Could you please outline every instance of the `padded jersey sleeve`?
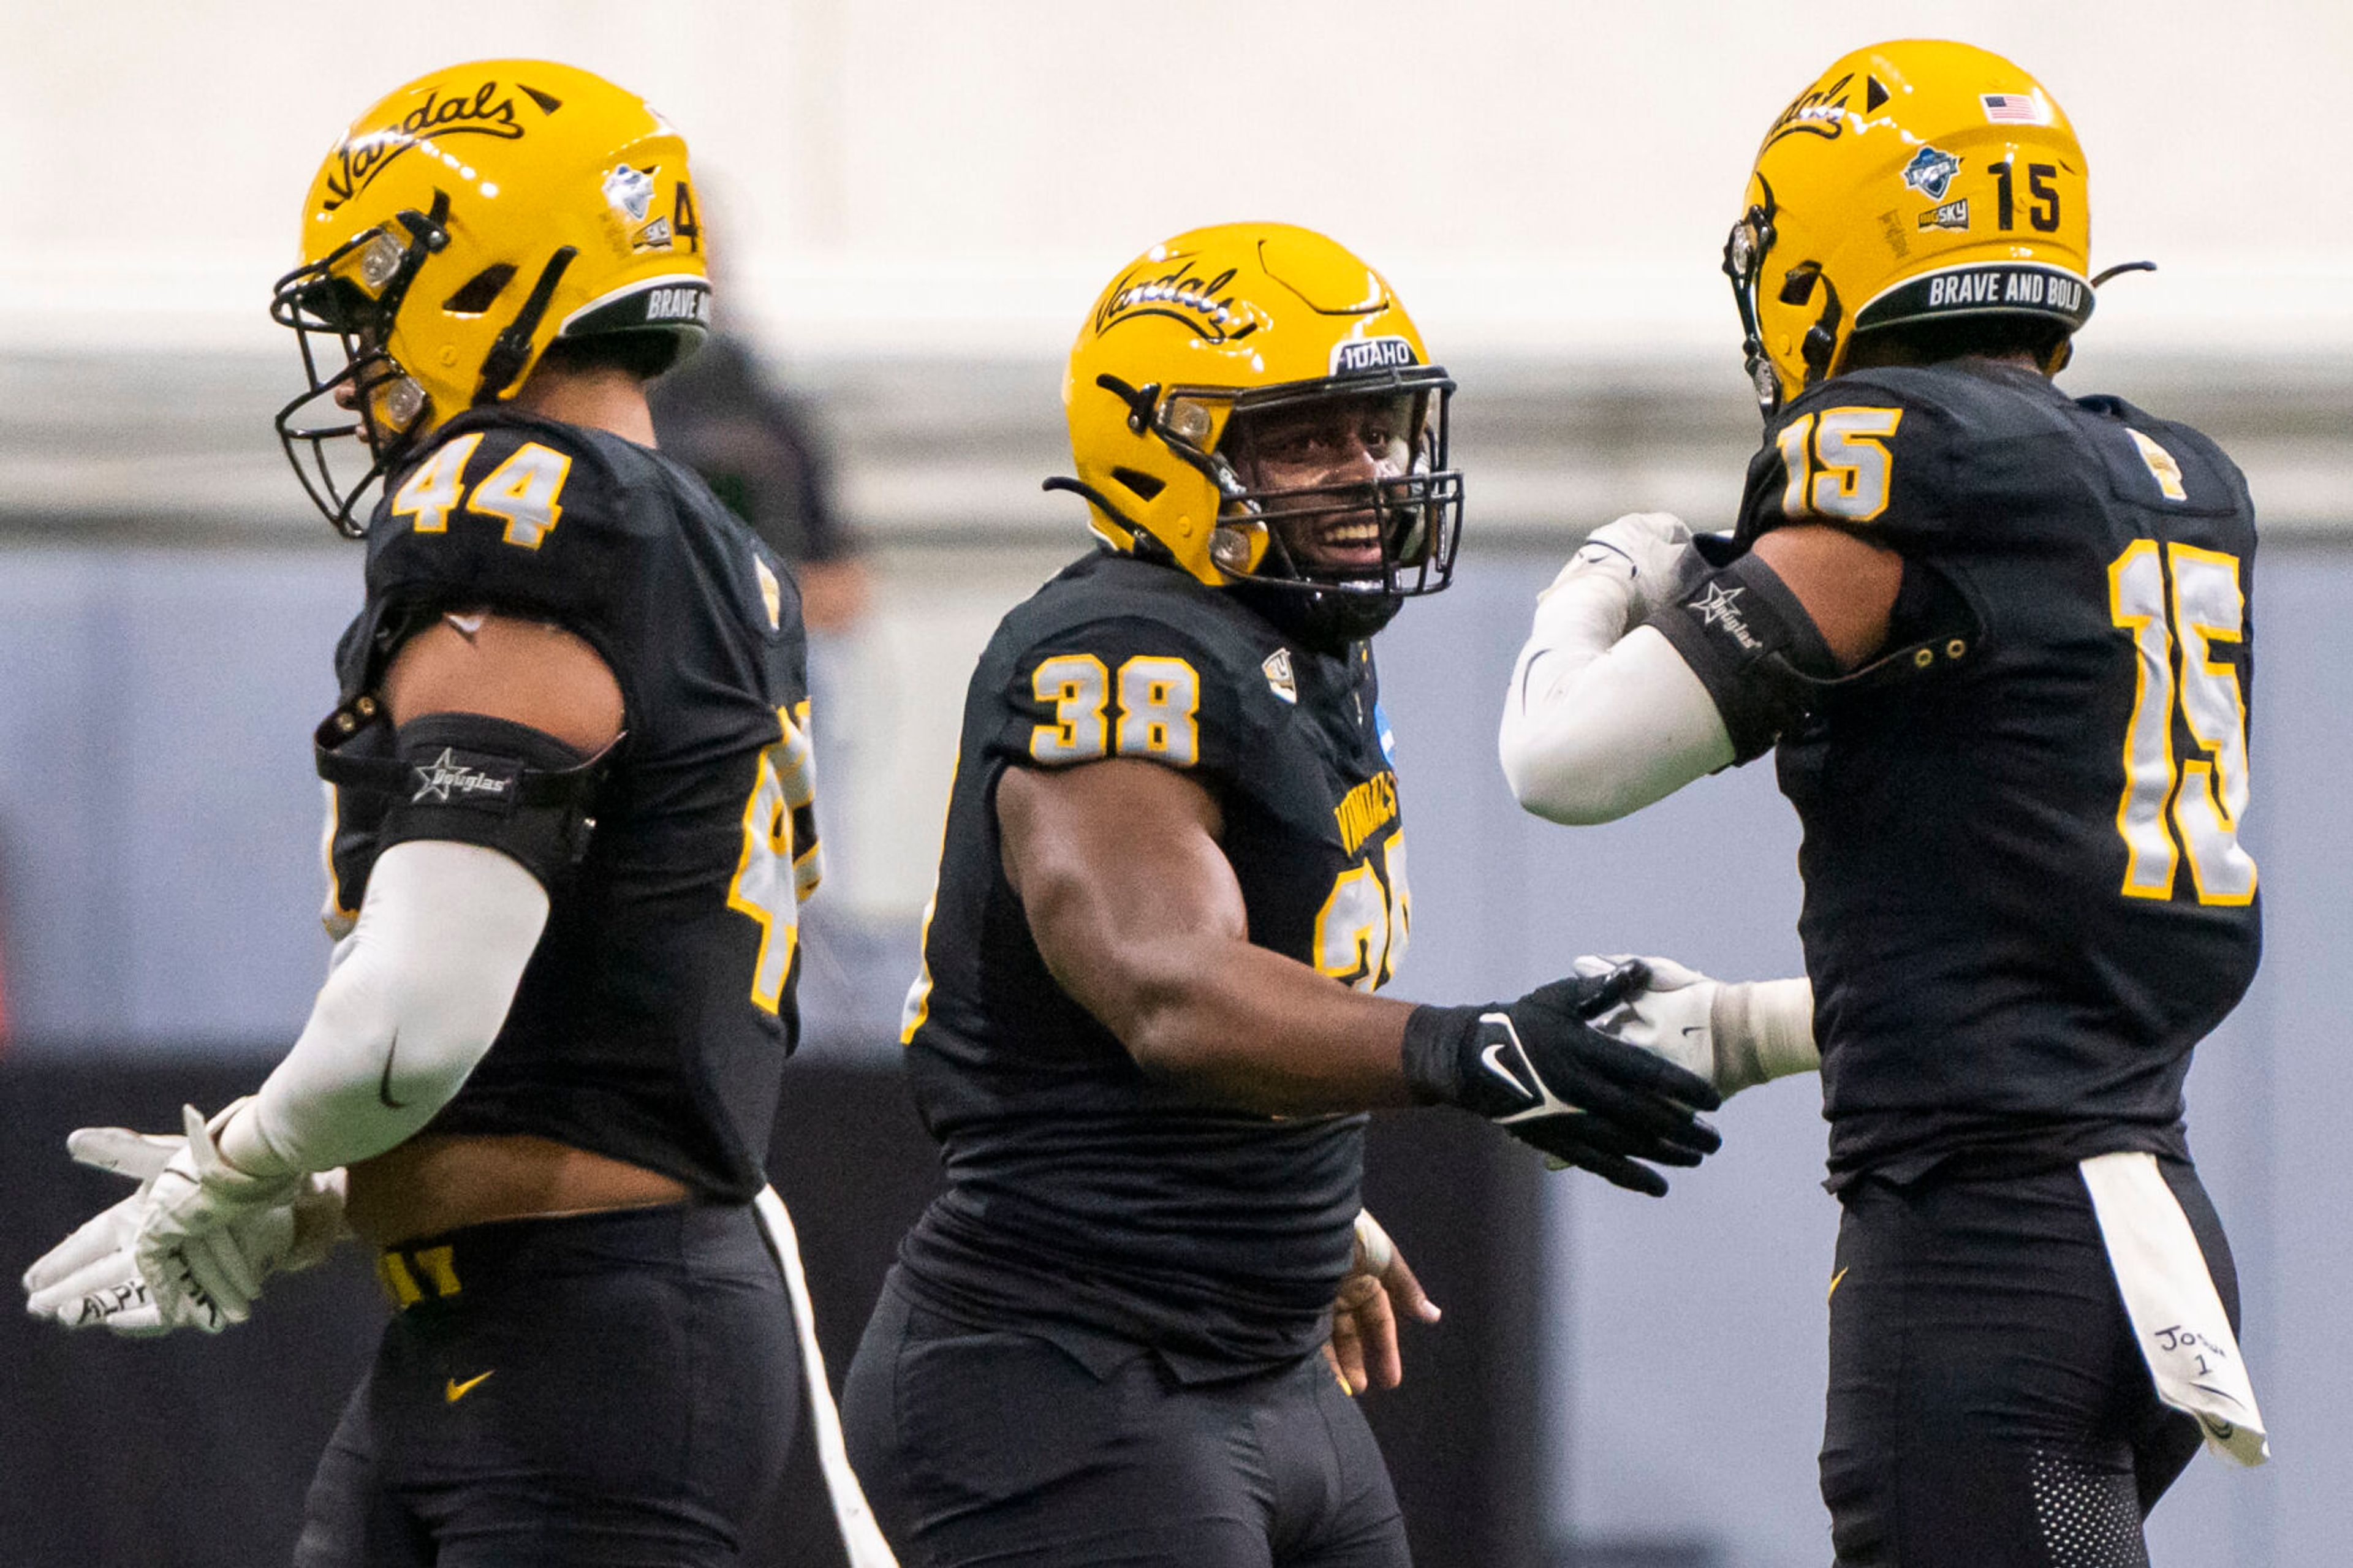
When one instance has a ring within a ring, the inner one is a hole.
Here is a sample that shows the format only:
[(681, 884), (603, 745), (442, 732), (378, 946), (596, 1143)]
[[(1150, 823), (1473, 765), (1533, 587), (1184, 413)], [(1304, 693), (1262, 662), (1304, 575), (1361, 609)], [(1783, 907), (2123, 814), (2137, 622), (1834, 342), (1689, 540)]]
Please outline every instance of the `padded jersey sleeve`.
[(652, 531), (633, 527), (624, 487), (597, 445), (585, 433), (551, 421), (459, 420), (418, 461), (397, 473), (372, 528), (366, 584), (372, 606), (416, 611), (475, 605), (557, 623), (586, 638), (626, 679), (628, 651), (636, 639), (637, 598), (646, 591), (651, 573)]
[[(1241, 782), (1265, 739), (1266, 719), (1249, 700), (1254, 694), (1235, 668), (1240, 653), (1218, 647), (1208, 638), (1149, 618), (1123, 616), (1034, 636), (1015, 651), (1001, 691), (998, 720), (987, 745), (990, 758), (1023, 766), (1060, 769), (1115, 756), (1139, 758), (1194, 773), (1219, 791)], [(1250, 673), (1261, 693), (1269, 684), (1254, 667)]]
[(1955, 472), (1966, 468), (1963, 420), (1896, 377), (1866, 372), (1840, 376), (1782, 411), (1750, 466), (1736, 538), (1744, 548), (1767, 531), (1793, 523), (1833, 526), (1906, 553), (1924, 552), (1947, 542), (1960, 521), (1953, 507)]

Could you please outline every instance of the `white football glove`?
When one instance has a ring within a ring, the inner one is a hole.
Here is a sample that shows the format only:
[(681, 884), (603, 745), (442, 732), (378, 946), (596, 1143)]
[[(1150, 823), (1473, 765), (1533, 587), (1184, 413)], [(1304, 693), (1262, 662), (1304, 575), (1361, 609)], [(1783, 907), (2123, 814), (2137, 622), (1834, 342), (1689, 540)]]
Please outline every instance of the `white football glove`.
[(1668, 512), (1628, 513), (1593, 531), (1545, 593), (1548, 595), (1579, 577), (1604, 576), (1624, 584), (1627, 629), (1645, 622), (1673, 595), (1691, 554), (1692, 531), (1683, 521)]
[(174, 1295), (168, 1309), (141, 1272), (133, 1247), (161, 1174), (188, 1148), (185, 1136), (142, 1135), (121, 1128), (83, 1128), (69, 1136), (68, 1150), (78, 1163), (137, 1180), (139, 1190), (87, 1222), (39, 1259), (22, 1276), (29, 1313), (73, 1328), (101, 1326), (125, 1337), (149, 1337), (188, 1326), (214, 1333), (248, 1314), (252, 1295), (229, 1292), (228, 1279), (259, 1280), (269, 1273), (303, 1269), (322, 1261), (343, 1234), (343, 1173), (339, 1170), (305, 1175), (289, 1200), (248, 1214), (206, 1244), (208, 1253), (233, 1252), (234, 1264), (207, 1268), (236, 1315), (223, 1310), (222, 1300)]
[[(1812, 1033), (1812, 993), (1805, 977), (1753, 983), (1722, 983), (1668, 959), (1643, 957), (1651, 976), (1647, 985), (1590, 1021), (1595, 1029), (1668, 1060), (1712, 1082), (1725, 1098), (1774, 1079), (1820, 1068), (1820, 1055)], [(1599, 975), (1627, 961), (1624, 955), (1578, 957), (1574, 967), (1579, 974)]]
[[(218, 1152), (214, 1130), (193, 1106), (183, 1107), (186, 1145), (171, 1158), (151, 1184), (131, 1249), (140, 1273), (167, 1321), (184, 1320), (201, 1323), (207, 1312), (228, 1323), (244, 1321), (268, 1272), (237, 1244), (237, 1228), (290, 1203), (301, 1185), (299, 1172), (256, 1176), (232, 1167)], [(225, 1121), (236, 1104), (217, 1120)]]

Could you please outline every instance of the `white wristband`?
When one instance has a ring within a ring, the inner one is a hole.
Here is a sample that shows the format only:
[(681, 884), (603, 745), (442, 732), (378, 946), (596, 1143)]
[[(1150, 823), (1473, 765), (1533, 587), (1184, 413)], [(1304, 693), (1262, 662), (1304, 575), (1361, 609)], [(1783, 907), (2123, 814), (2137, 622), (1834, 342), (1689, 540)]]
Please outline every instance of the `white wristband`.
[(1799, 977), (1765, 982), (1721, 984), (1712, 1004), (1710, 1024), (1715, 1045), (1717, 1089), (1726, 1095), (1782, 1077), (1820, 1069), (1820, 1056), (1812, 1027), (1813, 996), (1809, 980)]

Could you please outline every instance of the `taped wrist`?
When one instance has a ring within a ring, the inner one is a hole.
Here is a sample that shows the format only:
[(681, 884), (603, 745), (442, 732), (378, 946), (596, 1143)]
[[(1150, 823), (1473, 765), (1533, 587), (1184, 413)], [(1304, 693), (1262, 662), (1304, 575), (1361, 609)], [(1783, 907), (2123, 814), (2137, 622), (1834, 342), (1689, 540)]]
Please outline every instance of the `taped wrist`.
[(1803, 977), (1773, 981), (1721, 984), (1711, 1007), (1711, 1031), (1715, 1046), (1717, 1087), (1726, 1095), (1792, 1074), (1820, 1069), (1820, 1058), (1812, 1029), (1812, 991), (1808, 980)]
[(388, 744), (345, 745), (355, 735), (337, 723), (347, 712), (341, 710), (320, 728), (316, 771), (329, 783), (385, 798), (375, 846), (378, 855), (398, 843), (422, 839), (447, 840), (489, 847), (509, 856), (545, 888), (585, 854), (593, 825), (589, 811), (607, 752), (591, 759), (543, 731), (506, 720), (466, 712), (438, 712), (413, 720), (392, 732)]
[(1722, 716), (1738, 763), (1754, 760), (1811, 710), (1817, 685), (1841, 674), (1835, 658), (1799, 601), (1766, 563), (1746, 553), (1683, 590), (1651, 620), (1698, 678)]
[(1460, 1103), (1464, 1047), (1474, 1041), (1483, 1009), (1472, 1006), (1440, 1007), (1425, 1004), (1415, 1008), (1406, 1019), (1401, 1056), (1405, 1079), (1418, 1103)]

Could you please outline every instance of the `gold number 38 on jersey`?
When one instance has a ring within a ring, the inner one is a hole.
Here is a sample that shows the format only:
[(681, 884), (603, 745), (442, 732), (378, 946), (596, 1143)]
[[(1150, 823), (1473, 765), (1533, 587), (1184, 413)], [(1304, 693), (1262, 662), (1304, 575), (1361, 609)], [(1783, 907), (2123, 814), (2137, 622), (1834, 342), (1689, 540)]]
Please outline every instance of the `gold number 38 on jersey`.
[(1411, 904), (1402, 834), (1393, 833), (1381, 844), (1381, 864), (1377, 872), (1370, 857), (1341, 872), (1317, 917), (1314, 930), (1315, 966), (1320, 972), (1360, 990), (1374, 991), (1394, 976), (1405, 955), (1410, 935)]

